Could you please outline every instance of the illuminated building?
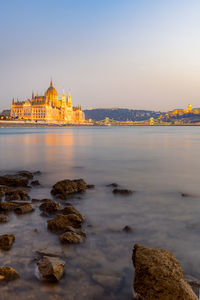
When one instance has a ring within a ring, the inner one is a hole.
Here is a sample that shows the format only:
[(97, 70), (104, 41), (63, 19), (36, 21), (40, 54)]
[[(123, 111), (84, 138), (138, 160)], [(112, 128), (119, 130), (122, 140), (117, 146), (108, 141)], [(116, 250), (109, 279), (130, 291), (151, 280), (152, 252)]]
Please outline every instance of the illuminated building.
[(70, 91), (67, 99), (66, 99), (64, 89), (62, 95), (62, 99), (58, 99), (58, 94), (55, 88), (54, 88), (51, 79), (50, 85), (46, 92), (45, 92), (44, 96), (38, 96), (37, 94), (35, 97), (33, 92), (32, 94), (32, 98), (21, 102), (13, 100), (11, 108), (11, 117), (21, 120), (43, 121), (50, 122), (62, 121), (64, 123), (80, 123), (84, 122), (84, 114), (80, 106), (76, 107), (72, 106), (71, 94)]

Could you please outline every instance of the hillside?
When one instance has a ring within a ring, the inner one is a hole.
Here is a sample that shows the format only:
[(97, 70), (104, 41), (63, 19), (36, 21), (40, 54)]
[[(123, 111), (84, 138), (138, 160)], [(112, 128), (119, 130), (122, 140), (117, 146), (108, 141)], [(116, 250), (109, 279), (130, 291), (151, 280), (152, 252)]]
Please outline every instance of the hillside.
[(151, 117), (157, 118), (158, 117), (163, 113), (159, 112), (158, 112), (146, 110), (138, 110), (128, 109), (119, 108), (115, 109), (100, 109), (84, 110), (86, 120), (91, 119), (95, 121), (97, 121), (104, 120), (107, 116), (109, 119), (113, 119), (119, 121), (128, 121), (126, 120), (134, 121), (138, 121), (147, 120)]

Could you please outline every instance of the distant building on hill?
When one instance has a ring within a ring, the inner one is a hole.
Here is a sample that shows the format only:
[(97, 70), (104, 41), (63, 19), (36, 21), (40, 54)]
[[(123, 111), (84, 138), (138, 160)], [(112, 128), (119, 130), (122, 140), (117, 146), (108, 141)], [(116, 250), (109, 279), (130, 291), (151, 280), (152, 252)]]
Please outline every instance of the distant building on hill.
[(67, 100), (65, 96), (65, 92), (63, 89), (62, 99), (59, 100), (57, 91), (53, 86), (51, 79), (50, 85), (46, 92), (45, 92), (44, 96), (38, 96), (37, 94), (35, 97), (33, 92), (32, 94), (32, 98), (21, 102), (13, 100), (11, 108), (11, 112), (10, 114), (12, 118), (16, 118), (22, 120), (26, 120), (45, 121), (49, 122), (60, 121), (68, 123), (82, 123), (84, 120), (84, 114), (80, 106), (76, 107), (72, 106), (71, 94), (70, 91)]
[(170, 111), (163, 115), (159, 117), (160, 119), (164, 117), (164, 118), (169, 117), (183, 116), (187, 114), (200, 114), (200, 108), (192, 108), (192, 105), (190, 104), (188, 104), (187, 109), (175, 109), (172, 111)]

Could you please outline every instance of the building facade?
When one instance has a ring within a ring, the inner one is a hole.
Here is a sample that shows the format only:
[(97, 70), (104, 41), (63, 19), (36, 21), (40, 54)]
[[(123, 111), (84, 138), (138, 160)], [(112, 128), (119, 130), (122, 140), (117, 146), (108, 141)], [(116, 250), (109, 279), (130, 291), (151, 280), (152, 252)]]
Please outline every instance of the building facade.
[(33, 92), (31, 98), (21, 102), (17, 100), (16, 102), (13, 98), (11, 109), (11, 117), (16, 119), (23, 120), (41, 121), (52, 122), (61, 121), (64, 123), (84, 123), (84, 114), (80, 106), (76, 107), (72, 107), (71, 92), (66, 99), (65, 95), (65, 91), (63, 89), (62, 98), (63, 99), (59, 99), (58, 94), (55, 88), (54, 88), (51, 79), (50, 85), (46, 92), (45, 92), (44, 96), (38, 96), (37, 94), (35, 97)]

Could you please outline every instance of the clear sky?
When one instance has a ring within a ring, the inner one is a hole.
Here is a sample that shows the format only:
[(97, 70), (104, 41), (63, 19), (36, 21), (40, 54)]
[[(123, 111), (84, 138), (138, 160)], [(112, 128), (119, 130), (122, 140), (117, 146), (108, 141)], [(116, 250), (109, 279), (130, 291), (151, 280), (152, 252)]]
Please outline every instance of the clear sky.
[(200, 0), (70, 0), (0, 0), (0, 110), (9, 108), (13, 97), (22, 100), (31, 96), (32, 90), (42, 95), (48, 87), (52, 76), (54, 85), (60, 96), (63, 88), (71, 90), (73, 104), (81, 104), (83, 108), (92, 107), (126, 107), (136, 109), (166, 110), (176, 108), (184, 108), (189, 102), (195, 107), (200, 107)]

